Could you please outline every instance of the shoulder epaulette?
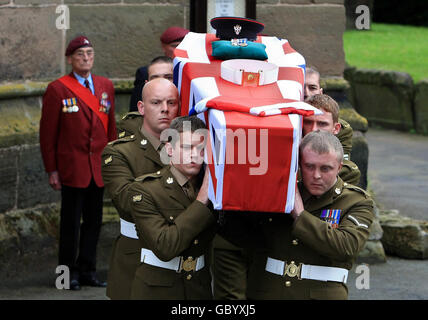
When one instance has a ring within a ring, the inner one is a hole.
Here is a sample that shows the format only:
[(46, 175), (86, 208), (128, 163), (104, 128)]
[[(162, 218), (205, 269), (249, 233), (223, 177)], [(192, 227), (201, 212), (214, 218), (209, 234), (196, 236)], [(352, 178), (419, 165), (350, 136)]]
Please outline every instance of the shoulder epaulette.
[(343, 166), (349, 167), (352, 170), (359, 170), (358, 166), (355, 163), (348, 159), (343, 159)]
[(161, 171), (157, 171), (157, 172), (146, 174), (140, 176), (134, 179), (136, 180), (133, 181), (137, 181), (142, 182), (148, 179), (153, 179), (162, 177)]
[(115, 145), (121, 143), (132, 141), (134, 141), (136, 138), (134, 134), (131, 134), (133, 135), (122, 137), (124, 138), (115, 139), (117, 140), (111, 141), (107, 144), (109, 145)]
[(343, 119), (339, 118), (339, 121), (341, 125), (343, 128), (347, 128), (350, 127), (350, 124)]
[(359, 187), (345, 182), (344, 184), (344, 188), (352, 190), (358, 192), (362, 194), (367, 198), (370, 197), (369, 193), (365, 190)]
[(137, 111), (132, 111), (134, 112), (129, 112), (122, 117), (122, 121), (123, 120), (129, 119), (137, 117), (142, 117), (142, 115)]

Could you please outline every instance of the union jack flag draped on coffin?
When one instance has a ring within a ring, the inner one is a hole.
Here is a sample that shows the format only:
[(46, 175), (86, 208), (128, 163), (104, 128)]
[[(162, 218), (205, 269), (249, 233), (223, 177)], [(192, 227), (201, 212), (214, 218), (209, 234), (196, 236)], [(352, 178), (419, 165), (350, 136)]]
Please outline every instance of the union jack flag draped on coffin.
[(302, 116), (321, 113), (320, 111), (301, 101), (303, 97), (305, 59), (291, 47), (287, 40), (274, 37), (258, 36), (256, 42), (266, 44), (267, 61), (241, 59), (221, 61), (212, 56), (212, 42), (218, 40), (214, 34), (206, 34), (189, 32), (175, 50), (174, 67), (174, 81), (179, 90), (181, 103), (181, 115), (197, 114), (204, 119), (210, 133), (207, 141), (206, 158), (210, 170), (209, 198), (217, 210), (228, 210), (270, 212), (289, 212), (293, 209), (298, 165), (298, 147), (301, 137)]

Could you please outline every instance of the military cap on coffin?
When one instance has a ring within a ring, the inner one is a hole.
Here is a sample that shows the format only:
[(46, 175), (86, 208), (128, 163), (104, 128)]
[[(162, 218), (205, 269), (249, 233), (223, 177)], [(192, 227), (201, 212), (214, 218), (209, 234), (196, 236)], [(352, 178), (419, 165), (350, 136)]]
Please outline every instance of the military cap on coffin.
[(86, 36), (79, 36), (70, 41), (67, 47), (65, 54), (65, 56), (68, 56), (72, 54), (78, 49), (84, 47), (92, 47), (92, 45)]
[(261, 32), (264, 28), (264, 24), (252, 19), (247, 18), (235, 17), (216, 17), (210, 20), (211, 25), (216, 31), (216, 36), (222, 40), (238, 39), (242, 38), (246, 38), (249, 40), (256, 40), (257, 34)]

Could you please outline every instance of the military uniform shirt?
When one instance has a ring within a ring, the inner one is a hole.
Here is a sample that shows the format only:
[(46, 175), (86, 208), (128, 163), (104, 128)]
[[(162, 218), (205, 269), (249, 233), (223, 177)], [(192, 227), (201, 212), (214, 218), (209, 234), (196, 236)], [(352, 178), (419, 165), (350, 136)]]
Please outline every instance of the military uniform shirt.
[(373, 202), (371, 198), (364, 190), (344, 182), (338, 177), (336, 184), (321, 197), (311, 196), (301, 183), (299, 185), (305, 209), (296, 221), (288, 214), (259, 214), (257, 223), (253, 224), (257, 231), (251, 231), (251, 237), (260, 239), (253, 240), (255, 250), (249, 274), (247, 295), (249, 299), (347, 299), (347, 286), (340, 282), (303, 279), (297, 277), (281, 276), (265, 270), (268, 257), (283, 261), (289, 264), (293, 261), (297, 266), (301, 263), (308, 265), (335, 267), (350, 270), (354, 260), (364, 245), (369, 235), (369, 229), (373, 219)]
[[(160, 146), (160, 141), (143, 130), (140, 130), (144, 118), (140, 115), (134, 115), (137, 120), (127, 121), (121, 124), (131, 124), (131, 128), (124, 129), (132, 134), (127, 135), (108, 144), (104, 150), (102, 157), (102, 174), (104, 181), (106, 190), (118, 212), (120, 217), (130, 223), (134, 223), (129, 207), (129, 202), (127, 196), (127, 192), (130, 186), (138, 176), (148, 173), (157, 172), (164, 166), (156, 149)], [(108, 276), (107, 296), (113, 299), (130, 299), (132, 281), (134, 277), (136, 268), (140, 263), (140, 257), (141, 247), (138, 239), (130, 238), (126, 236), (120, 235), (114, 243), (110, 260)], [(135, 129), (136, 122), (140, 123), (140, 128)]]
[(178, 170), (167, 167), (158, 172), (137, 178), (129, 189), (128, 196), (140, 241), (141, 247), (151, 250), (161, 261), (169, 261), (180, 255), (186, 260), (189, 256), (195, 258), (204, 255), (205, 264), (202, 270), (177, 273), (177, 271), (142, 263), (138, 267), (132, 284), (131, 299), (211, 299), (211, 281), (208, 257), (209, 245), (215, 233), (215, 218), (211, 210), (198, 200), (191, 201), (177, 181), (185, 182), (185, 178), (181, 177), (177, 179), (173, 172)]

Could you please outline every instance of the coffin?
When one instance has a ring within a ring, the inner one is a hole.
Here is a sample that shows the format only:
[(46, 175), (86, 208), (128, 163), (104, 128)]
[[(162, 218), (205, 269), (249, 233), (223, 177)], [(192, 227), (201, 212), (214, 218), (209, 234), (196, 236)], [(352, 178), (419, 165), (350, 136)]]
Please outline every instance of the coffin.
[(286, 39), (259, 36), (256, 41), (265, 45), (268, 58), (266, 61), (243, 59), (219, 60), (212, 56), (211, 42), (218, 40), (215, 35), (189, 32), (175, 51), (174, 66), (174, 81), (180, 91), (181, 115), (196, 114), (205, 121), (209, 130), (205, 160), (209, 167), (210, 176), (209, 191), (209, 198), (217, 210), (270, 212), (283, 212), (288, 213), (293, 209), (298, 165), (298, 147), (301, 139), (302, 119), (304, 115), (318, 114), (320, 111), (301, 101), (303, 97), (305, 59), (291, 47)]

